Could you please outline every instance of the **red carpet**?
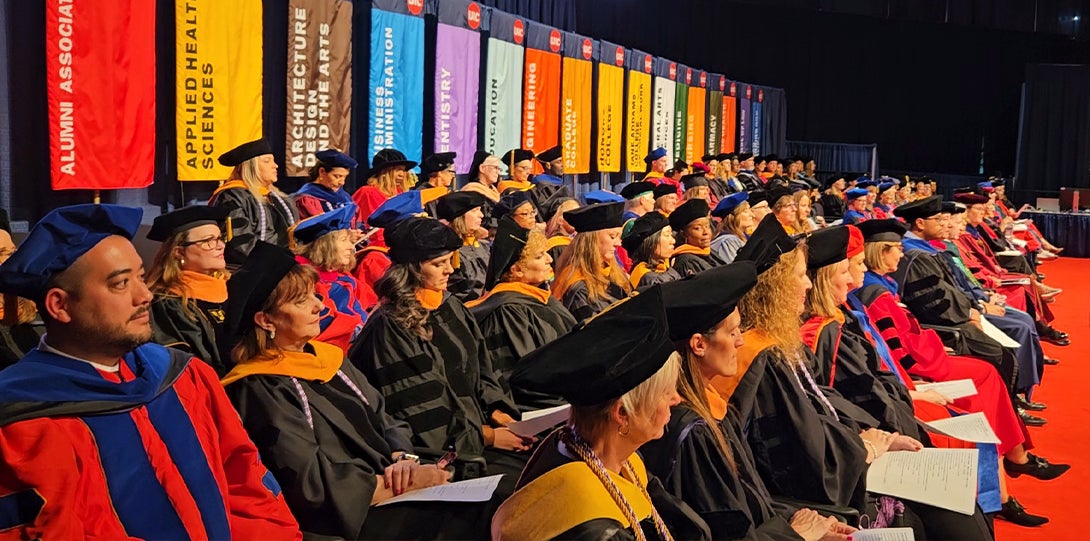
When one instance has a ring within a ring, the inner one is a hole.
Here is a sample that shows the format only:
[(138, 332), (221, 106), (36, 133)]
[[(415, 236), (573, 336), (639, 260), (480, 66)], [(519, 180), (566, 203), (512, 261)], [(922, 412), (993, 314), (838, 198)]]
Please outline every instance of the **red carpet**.
[(1061, 258), (1041, 265), (1039, 270), (1047, 275), (1046, 284), (1065, 290), (1051, 306), (1056, 316), (1053, 326), (1070, 334), (1071, 345), (1064, 347), (1043, 344), (1047, 356), (1061, 360), (1059, 365), (1046, 367), (1044, 377), (1033, 398), (1048, 405), (1048, 409), (1039, 414), (1050, 421), (1043, 427), (1029, 429), (1038, 453), (1054, 462), (1071, 464), (1073, 468), (1060, 478), (1046, 482), (1024, 476), (1009, 481), (1010, 492), (1032, 513), (1048, 516), (1052, 522), (1038, 528), (1023, 528), (1002, 520), (996, 520), (996, 539), (1002, 541), (1031, 540), (1070, 541), (1090, 539), (1090, 531), (1085, 518), (1090, 515), (1090, 500), (1086, 496), (1090, 481), (1090, 451), (1086, 448), (1090, 441), (1090, 401), (1087, 396), (1090, 376), (1090, 313), (1086, 300), (1090, 293), (1087, 277), (1090, 273), (1090, 259)]

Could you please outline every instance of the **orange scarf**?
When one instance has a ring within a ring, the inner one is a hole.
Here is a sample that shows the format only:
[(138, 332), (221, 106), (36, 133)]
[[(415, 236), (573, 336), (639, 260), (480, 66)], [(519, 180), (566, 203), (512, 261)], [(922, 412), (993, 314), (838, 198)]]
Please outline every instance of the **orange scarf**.
[(719, 393), (714, 387), (709, 384), (705, 387), (705, 393), (710, 412), (714, 418), (721, 421), (725, 416), (727, 411), (728, 403)]
[(497, 184), (498, 189), (501, 194), (511, 188), (521, 191), (526, 191), (531, 189), (535, 186), (529, 181), (520, 182), (508, 179), (509, 180), (500, 180)]
[(663, 262), (653, 268), (649, 267), (646, 262), (640, 262), (634, 267), (630, 275), (630, 282), (633, 288), (637, 288), (643, 276), (650, 272), (663, 273), (670, 269), (668, 260), (664, 260)]
[(340, 368), (344, 360), (344, 352), (336, 346), (318, 341), (311, 341), (307, 344), (314, 352), (279, 351), (279, 358), (267, 359), (253, 359), (237, 364), (220, 382), (225, 386), (250, 375), (273, 375), (295, 377), (313, 381), (328, 382)]
[(416, 292), (416, 299), (428, 310), (435, 310), (443, 303), (444, 291), (425, 288), (419, 288)]
[(567, 246), (571, 244), (572, 238), (562, 235), (558, 236), (554, 236), (549, 238), (547, 242), (547, 249), (550, 250), (557, 247), (562, 246)]
[[(552, 296), (560, 301), (568, 288), (580, 281), (585, 281), (586, 277), (578, 268), (572, 267), (570, 272), (558, 276), (552, 287)], [(608, 280), (612, 269), (608, 266), (599, 271), (601, 275)]]
[(171, 292), (177, 295), (181, 294), (180, 288), (187, 287), (191, 293), (191, 297), (196, 299), (214, 303), (222, 303), (226, 302), (228, 296), (227, 287), (227, 280), (222, 276), (215, 276), (197, 272), (182, 270), (181, 281), (180, 287), (171, 288)]
[(495, 286), (481, 298), (466, 303), (467, 308), (478, 306), (494, 294), (504, 292), (514, 292), (528, 296), (538, 301), (543, 304), (547, 304), (550, 296), (550, 291), (545, 289), (521, 282), (501, 282)]
[[(248, 187), (244, 181), (236, 179), (225, 182), (216, 189), (213, 193), (213, 197), (225, 190), (239, 188), (248, 190)], [(266, 196), (270, 193), (270, 188), (262, 186), (258, 190), (261, 195)]]
[(741, 380), (758, 354), (774, 344), (774, 340), (762, 331), (754, 329), (743, 333), (744, 343), (738, 350), (738, 369), (736, 375), (727, 377), (717, 376), (711, 380), (710, 386), (717, 391), (721, 398), (728, 401)]
[(675, 249), (670, 257), (674, 257), (685, 254), (692, 254), (704, 256), (710, 256), (710, 247), (706, 248), (700, 248), (687, 244), (683, 244)]

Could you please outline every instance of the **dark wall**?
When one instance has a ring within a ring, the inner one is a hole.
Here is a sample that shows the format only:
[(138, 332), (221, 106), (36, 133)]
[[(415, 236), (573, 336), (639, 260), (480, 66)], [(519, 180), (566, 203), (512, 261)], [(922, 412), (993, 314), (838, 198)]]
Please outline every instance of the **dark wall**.
[(928, 22), (900, 20), (709, 0), (672, 0), (668, 6), (653, 0), (584, 0), (578, 5), (577, 30), (738, 79), (786, 89), (788, 109), (788, 140), (878, 143), (881, 166), (893, 169), (937, 171), (962, 174), (978, 173), (983, 151), (984, 171), (1014, 173), (1021, 87), (1027, 63), (1054, 62), (1087, 63), (1087, 43), (1065, 37)]

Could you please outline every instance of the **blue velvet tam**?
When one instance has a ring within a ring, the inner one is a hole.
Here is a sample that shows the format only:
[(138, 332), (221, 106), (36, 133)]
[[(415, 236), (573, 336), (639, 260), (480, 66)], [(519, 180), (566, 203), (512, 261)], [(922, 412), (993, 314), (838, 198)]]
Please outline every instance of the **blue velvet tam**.
[(354, 204), (347, 204), (336, 209), (301, 220), (289, 231), (290, 241), (293, 245), (298, 244), (308, 244), (327, 234), (340, 230), (352, 228), (357, 206)]
[(650, 152), (645, 158), (644, 161), (649, 164), (667, 155), (666, 149), (662, 147), (658, 147)]
[(743, 202), (746, 202), (749, 198), (749, 194), (746, 192), (738, 192), (721, 199), (711, 213), (714, 216), (718, 218), (723, 218), (728, 215)]
[(20, 246), (8, 260), (0, 266), (0, 291), (37, 301), (42, 299), (52, 278), (67, 269), (80, 257), (106, 238), (113, 235), (120, 235), (131, 241), (140, 225), (143, 211), (137, 208), (106, 204), (85, 204), (58, 208), (50, 212), (37, 223)]
[(584, 199), (587, 204), (620, 202), (624, 202), (625, 200), (621, 195), (605, 190), (597, 190), (585, 193), (584, 195)]
[(866, 188), (855, 187), (850, 189), (845, 192), (846, 200), (849, 201), (863, 197), (867, 196), (869, 192)]
[(367, 223), (370, 227), (387, 228), (401, 221), (411, 217), (421, 215), (426, 212), (424, 207), (429, 201), (425, 201), (425, 196), (434, 188), (427, 190), (410, 190), (389, 198), (368, 217)]
[(347, 169), (355, 169), (358, 165), (358, 161), (351, 157), (335, 149), (326, 149), (315, 152), (315, 157), (321, 164), (327, 168), (334, 168), (339, 167)]

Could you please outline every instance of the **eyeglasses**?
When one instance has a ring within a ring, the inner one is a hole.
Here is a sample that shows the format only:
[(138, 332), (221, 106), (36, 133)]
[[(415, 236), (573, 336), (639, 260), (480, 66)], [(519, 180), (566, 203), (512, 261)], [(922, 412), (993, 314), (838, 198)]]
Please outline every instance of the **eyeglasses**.
[(530, 209), (513, 213), (513, 216), (518, 217), (535, 217), (537, 214), (537, 210), (534, 208), (530, 208)]
[(195, 245), (204, 250), (213, 250), (221, 245), (225, 245), (225, 238), (221, 235), (198, 240), (181, 242), (179, 246), (186, 247)]
[(456, 174), (456, 169), (453, 167), (449, 167), (451, 168), (444, 169), (443, 172), (449, 173), (452, 174)]

